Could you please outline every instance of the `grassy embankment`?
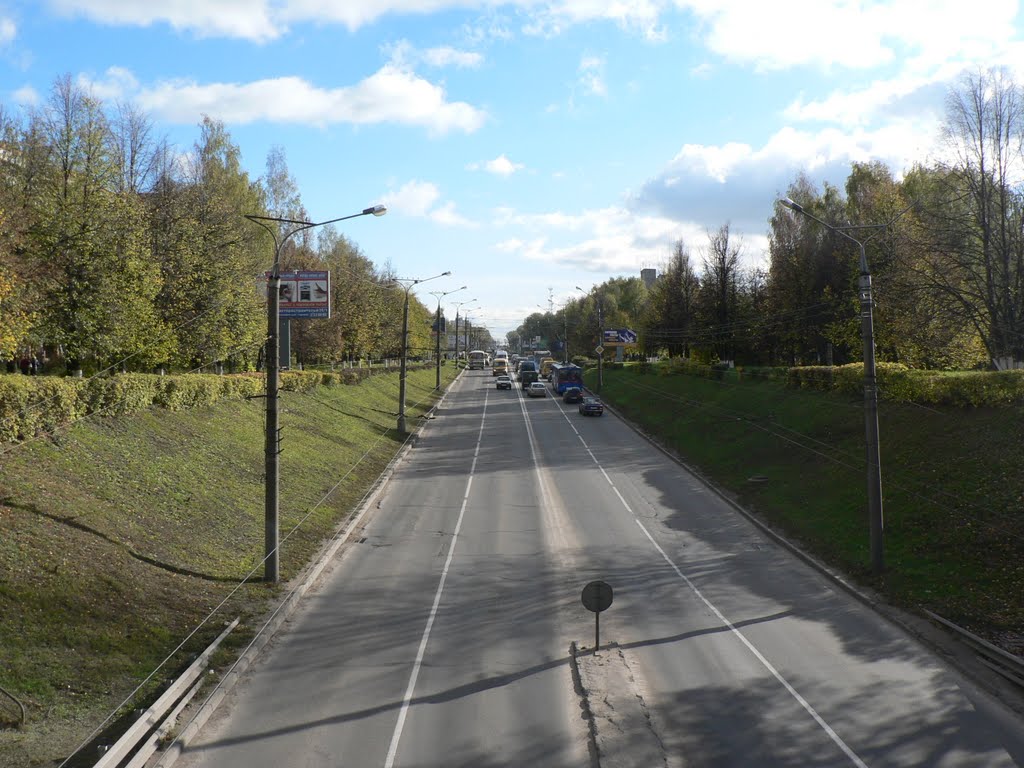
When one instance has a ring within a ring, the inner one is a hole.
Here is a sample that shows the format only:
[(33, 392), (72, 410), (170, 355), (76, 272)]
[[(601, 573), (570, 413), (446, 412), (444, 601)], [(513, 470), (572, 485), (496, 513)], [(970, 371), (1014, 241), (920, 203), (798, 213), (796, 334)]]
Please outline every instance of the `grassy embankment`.
[[(880, 402), (879, 413), (885, 521), (885, 573), (878, 578), (870, 574), (866, 501), (864, 427), (862, 401), (834, 393), (790, 389), (782, 382), (728, 372), (722, 382), (688, 375), (659, 375), (656, 367), (646, 374), (629, 365), (622, 369), (605, 369), (602, 397), (765, 520), (838, 569), (884, 593), (893, 603), (910, 608), (926, 607), (1011, 649), (1024, 654), (1024, 461), (1024, 413), (1020, 407), (984, 408), (927, 407)], [(596, 371), (586, 373), (587, 386), (596, 386)]]
[[(176, 412), (156, 408), (122, 419), (89, 418), (50, 439), (31, 441), (0, 456), (0, 686), (27, 706), (28, 724), (15, 729), (19, 708), (0, 693), (0, 766), (55, 765), (72, 751), (254, 567), (257, 572), (131, 707), (188, 664), (188, 655), (205, 646), (233, 616), (258, 617), (282, 587), (261, 584), (263, 548), (263, 399), (224, 402), (209, 408)], [(282, 392), (281, 540), (346, 475), (344, 482), (281, 544), (281, 580), (296, 575), (340, 520), (346, 517), (400, 447), (393, 414), (397, 407), (398, 374), (377, 375), (357, 385), (320, 387), (307, 394)], [(409, 372), (407, 401), (410, 424), (434, 402), (435, 371), (431, 369)], [(250, 636), (251, 624), (236, 630), (227, 645), (238, 649)], [(455, 367), (442, 368), (444, 386), (456, 375)], [(91, 765), (97, 756), (93, 752), (74, 764)]]

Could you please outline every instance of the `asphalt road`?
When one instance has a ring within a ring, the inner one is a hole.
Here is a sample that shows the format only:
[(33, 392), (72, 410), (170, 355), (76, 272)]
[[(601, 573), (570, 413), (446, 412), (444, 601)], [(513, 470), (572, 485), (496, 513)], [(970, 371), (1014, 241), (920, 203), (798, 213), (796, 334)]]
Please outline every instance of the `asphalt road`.
[(1023, 726), (913, 640), (771, 540), (683, 469), (649, 445), (613, 416), (583, 417), (556, 398), (524, 398), (519, 389), (496, 391), (489, 371), (464, 373), (396, 472), (378, 505), (219, 711), (177, 764), (199, 766), (589, 766), (588, 724), (573, 686), (568, 651), (571, 640), (593, 652), (593, 618), (579, 604), (580, 589), (593, 578), (608, 581), (616, 599), (601, 621), (601, 649), (583, 669), (604, 751), (602, 766), (1024, 766)]

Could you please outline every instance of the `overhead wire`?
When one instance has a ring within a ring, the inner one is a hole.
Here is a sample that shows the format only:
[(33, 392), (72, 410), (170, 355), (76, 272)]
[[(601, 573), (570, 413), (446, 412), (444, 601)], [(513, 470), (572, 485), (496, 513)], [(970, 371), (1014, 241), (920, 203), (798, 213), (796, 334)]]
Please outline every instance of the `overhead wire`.
[[(394, 429), (388, 426), (337, 481), (280, 539), (276, 547), (264, 555), (263, 559), (254, 565), (229, 592), (186, 636), (110, 713), (57, 767), (62, 768), (79, 752), (92, 741), (141, 690), (197, 635), (259, 570), (265, 566), (266, 561), (280, 550), (281, 546), (290, 540), (309, 519), (335, 492), (341, 485)], [(280, 601), (276, 609), (254, 635), (246, 650), (252, 646), (270, 624), (287, 600)], [(208, 702), (234, 669), (244, 655), (243, 651), (207, 698)], [(372, 491), (372, 486), (352, 509), (358, 509)], [(431, 398), (427, 397), (409, 407), (414, 409)], [(403, 446), (413, 438), (410, 433), (404, 439)], [(172, 744), (178, 741), (177, 736)]]
[[(725, 408), (690, 398), (681, 398), (656, 387), (650, 387), (634, 382), (633, 386), (671, 400), (736, 418), (757, 429), (761, 430), (852, 471), (863, 471), (865, 464), (849, 462), (863, 460), (855, 454), (774, 421), (771, 426), (779, 427), (790, 434), (786, 435), (765, 426), (750, 414)], [(918, 490), (925, 482), (911, 479), (904, 473), (887, 465), (885, 484), (886, 488), (894, 488), (949, 512), (957, 511), (939, 499)], [(1018, 518), (992, 509), (990, 505), (983, 506), (961, 496), (940, 490), (940, 495), (983, 514), (988, 518), (995, 517), (1002, 523), (1011, 524), (995, 526), (995, 530), (1011, 532), (1019, 536), (1021, 532), (1021, 523)], [(800, 440), (805, 440), (843, 456), (850, 461), (837, 458)]]

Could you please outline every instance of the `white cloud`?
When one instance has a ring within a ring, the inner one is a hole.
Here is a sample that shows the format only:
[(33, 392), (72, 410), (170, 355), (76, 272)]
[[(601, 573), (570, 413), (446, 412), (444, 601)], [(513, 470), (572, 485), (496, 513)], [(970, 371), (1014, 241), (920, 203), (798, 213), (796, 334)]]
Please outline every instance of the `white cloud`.
[(607, 87), (604, 78), (605, 61), (601, 58), (593, 56), (583, 56), (578, 68), (580, 83), (586, 91), (598, 96), (607, 96)]
[(9, 18), (3, 17), (0, 20), (0, 46), (5, 46), (13, 42), (17, 34), (17, 28), (15, 22)]
[(453, 66), (457, 68), (477, 68), (483, 63), (484, 57), (479, 53), (461, 50), (448, 46), (437, 47), (423, 50), (417, 48), (407, 40), (403, 39), (396, 42), (384, 45), (383, 49), (393, 64), (401, 68), (411, 68), (414, 64), (423, 63), (436, 68), (443, 68)]
[(667, 0), (617, 0), (613, 3), (600, 0), (560, 0), (543, 3), (529, 0), (519, 0), (510, 4), (521, 6), (532, 14), (522, 30), (527, 34), (550, 36), (561, 34), (568, 27), (593, 21), (613, 21), (624, 29), (635, 31), (652, 41), (665, 40), (665, 32), (660, 23), (660, 17), (663, 10), (672, 4)]
[(360, 124), (393, 123), (424, 126), (437, 135), (454, 131), (473, 132), (483, 124), (486, 114), (466, 102), (448, 102), (443, 88), (391, 63), (355, 85), (331, 89), (319, 88), (300, 78), (286, 77), (243, 83), (216, 83), (202, 84), (185, 81), (172, 81), (139, 90), (134, 99), (145, 109), (165, 120), (181, 123), (194, 123), (200, 115), (207, 114), (229, 122), (242, 124), (260, 121), (317, 125), (340, 123)]
[(406, 183), (396, 191), (391, 191), (381, 196), (382, 201), (388, 208), (390, 212), (417, 218), (426, 218), (444, 226), (457, 226), (470, 227), (475, 225), (457, 212), (454, 202), (448, 201), (438, 206), (441, 195), (439, 188), (431, 182), (415, 180)]
[(133, 73), (123, 67), (109, 67), (101, 79), (95, 79), (83, 74), (78, 76), (77, 80), (80, 85), (87, 89), (99, 99), (107, 101), (124, 100), (138, 91), (139, 84)]
[(434, 183), (414, 180), (406, 183), (397, 191), (387, 193), (381, 198), (390, 211), (416, 217), (424, 217), (440, 196), (440, 191)]
[(680, 5), (693, 11), (705, 27), (700, 36), (711, 50), (733, 60), (753, 63), (760, 69), (769, 70), (808, 65), (862, 69), (884, 65), (899, 57), (913, 55), (933, 64), (967, 55), (972, 58), (1007, 42), (1015, 34), (1016, 0), (975, 0), (967, 10), (962, 0), (824, 0), (801, 4), (792, 14), (780, 6), (758, 0), (681, 0)]
[(496, 175), (509, 176), (525, 167), (522, 163), (513, 163), (506, 155), (502, 154), (497, 157), (482, 164), (478, 163), (472, 163), (466, 166), (467, 170), (484, 170)]
[(160, 2), (146, 2), (138, 0), (48, 0), (50, 6), (58, 13), (69, 16), (82, 16), (100, 24), (149, 27), (154, 24), (165, 23), (177, 30), (189, 31), (199, 37), (232, 37), (262, 42), (276, 38), (285, 31), (285, 27), (272, 18), (270, 3), (265, 0), (164, 0)]
[[(103, 24), (142, 26), (164, 23), (202, 37), (223, 36), (263, 42), (284, 35), (291, 23), (340, 24), (354, 32), (387, 16), (424, 16), (449, 10), (468, 9), (486, 12), (498, 8), (507, 8), (526, 18), (522, 31), (528, 34), (557, 35), (572, 26), (594, 21), (611, 21), (628, 30), (635, 31), (652, 40), (664, 39), (665, 34), (660, 25), (660, 15), (672, 4), (672, 0), (532, 0), (345, 0), (162, 0), (158, 3), (139, 0), (45, 0), (56, 12), (69, 16), (81, 16)], [(489, 39), (506, 39), (511, 36), (507, 25), (499, 20), (489, 20), (463, 30), (478, 41)]]
[(428, 49), (423, 52), (423, 60), (431, 66), (441, 68), (451, 66), (459, 68), (477, 68), (483, 63), (483, 56), (479, 53), (459, 50), (447, 46)]
[(499, 252), (569, 268), (614, 273), (638, 271), (644, 264), (661, 263), (669, 256), (673, 241), (693, 231), (693, 226), (661, 216), (639, 215), (625, 207), (613, 206), (608, 208), (589, 210), (576, 214), (553, 212), (541, 214), (522, 214), (503, 207), (495, 212), (495, 224), (512, 227), (526, 237), (511, 237), (493, 245)]
[[(902, 73), (894, 78), (877, 80), (860, 89), (847, 91), (836, 91), (821, 99), (806, 102), (802, 95), (787, 106), (783, 113), (786, 118), (795, 121), (817, 121), (851, 127), (877, 125), (879, 120), (908, 119), (932, 123), (941, 118), (944, 110), (944, 97), (949, 88), (955, 86), (959, 77), (966, 69), (974, 70), (960, 62), (946, 62), (927, 74)], [(999, 64), (995, 61), (988, 64)]]
[(16, 103), (20, 105), (29, 107), (38, 105), (41, 100), (39, 93), (30, 85), (26, 85), (12, 92), (12, 100)]
[(872, 130), (857, 128), (847, 132), (833, 127), (811, 132), (787, 127), (775, 133), (760, 148), (737, 142), (719, 146), (685, 145), (660, 173), (646, 182), (632, 200), (631, 207), (654, 211), (671, 219), (696, 222), (704, 229), (716, 229), (726, 222), (731, 222), (736, 233), (751, 239), (765, 231), (775, 200), (802, 171), (816, 181), (843, 186), (853, 162), (881, 161), (890, 167), (897, 177), (916, 161), (925, 161), (935, 145), (938, 127), (925, 121), (897, 120)]
[(456, 206), (454, 202), (448, 201), (439, 207), (431, 210), (428, 215), (430, 219), (443, 226), (456, 227), (476, 227), (475, 223), (464, 217), (456, 211)]

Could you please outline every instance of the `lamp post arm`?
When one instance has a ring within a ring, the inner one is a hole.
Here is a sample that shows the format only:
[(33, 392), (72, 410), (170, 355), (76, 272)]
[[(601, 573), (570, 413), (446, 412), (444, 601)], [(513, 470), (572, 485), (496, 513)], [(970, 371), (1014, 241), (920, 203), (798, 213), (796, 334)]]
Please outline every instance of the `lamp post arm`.
[[(243, 213), (243, 217), (270, 232), (274, 245), (274, 261), (268, 285), (266, 351), (265, 355), (266, 381), (266, 414), (264, 435), (265, 475), (265, 505), (264, 522), (265, 536), (264, 581), (275, 583), (279, 578), (279, 501), (280, 479), (279, 410), (278, 395), (279, 391), (280, 351), (279, 331), (280, 323), (280, 258), (283, 245), (296, 233), (325, 224), (370, 214), (381, 216), (387, 211), (383, 205), (376, 205), (354, 214), (322, 222), (313, 222)], [(282, 234), (282, 228), (272, 226), (271, 222), (278, 225), (287, 225), (292, 228)]]
[[(877, 400), (877, 378), (873, 321), (873, 309), (872, 280), (868, 267), (864, 242), (821, 220), (787, 197), (780, 202), (786, 207), (815, 221), (844, 238), (857, 244), (860, 255), (859, 299), (861, 307), (860, 315), (864, 363), (864, 408), (866, 452), (866, 476), (869, 526), (869, 546), (872, 572), (878, 575), (884, 570), (884, 517), (880, 463), (880, 445)], [(870, 225), (864, 228), (885, 228), (906, 212), (908, 208), (886, 225)]]

